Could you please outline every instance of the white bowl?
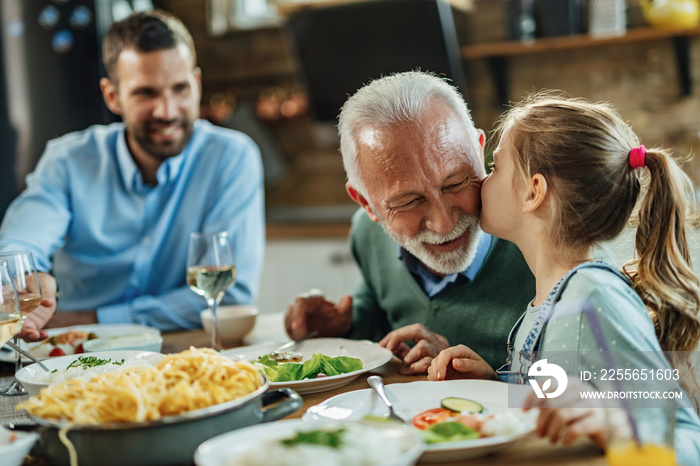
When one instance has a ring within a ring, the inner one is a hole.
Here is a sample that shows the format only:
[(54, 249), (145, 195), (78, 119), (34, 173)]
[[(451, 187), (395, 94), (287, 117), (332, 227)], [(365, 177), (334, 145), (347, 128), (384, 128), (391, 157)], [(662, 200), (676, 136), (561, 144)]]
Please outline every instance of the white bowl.
[(29, 453), (32, 447), (38, 438), (38, 434), (33, 432), (13, 431), (0, 426), (0, 463), (3, 466), (18, 466), (22, 465), (26, 457)]
[(84, 351), (89, 352), (124, 350), (135, 350), (157, 352), (161, 351), (163, 340), (161, 335), (151, 332), (146, 332), (106, 337), (102, 337), (86, 341), (83, 345)]
[[(258, 313), (257, 307), (250, 305), (226, 305), (217, 308), (217, 317), (219, 337), (223, 344), (232, 344), (239, 343), (254, 327)], [(200, 314), (203, 327), (207, 333), (211, 333), (212, 319), (211, 310), (205, 309)]]
[(72, 377), (89, 377), (91, 373), (94, 374), (108, 370), (115, 370), (125, 367), (114, 362), (128, 361), (127, 365), (141, 364), (155, 366), (165, 355), (155, 352), (132, 350), (115, 350), (80, 354), (58, 357), (41, 361), (51, 372), (50, 377), (54, 379), (50, 381), (43, 380), (47, 373), (37, 364), (30, 364), (20, 369), (15, 375), (16, 379), (21, 383), (30, 395), (38, 395), (42, 388), (61, 382), (59, 378), (73, 361), (86, 357), (93, 357), (103, 360), (112, 360), (106, 365), (100, 366), (99, 371), (89, 370), (82, 371), (71, 368)]
[[(223, 464), (241, 464), (245, 455), (257, 455), (259, 458), (246, 458), (246, 464), (306, 464), (321, 465), (329, 463), (327, 454), (340, 455), (346, 464), (359, 460), (358, 456), (365, 456), (364, 460), (370, 458), (374, 466), (414, 466), (425, 449), (425, 444), (416, 428), (391, 422), (333, 421), (304, 421), (300, 419), (278, 421), (241, 428), (212, 438), (202, 443), (195, 452), (194, 461), (197, 466), (219, 466)], [(280, 451), (276, 445), (278, 440), (294, 437), (298, 432), (308, 432), (320, 429), (338, 430), (343, 428), (350, 428), (357, 436), (358, 446), (336, 452), (332, 448), (322, 452), (308, 452), (306, 457), (302, 460), (297, 456), (301, 453)]]

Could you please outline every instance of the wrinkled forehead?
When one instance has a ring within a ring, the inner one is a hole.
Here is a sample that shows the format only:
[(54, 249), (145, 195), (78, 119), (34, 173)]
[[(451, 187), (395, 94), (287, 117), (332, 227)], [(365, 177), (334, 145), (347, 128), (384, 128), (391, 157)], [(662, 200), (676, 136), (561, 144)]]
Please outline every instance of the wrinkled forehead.
[(369, 149), (375, 160), (360, 160), (360, 163), (375, 163), (379, 165), (390, 163), (392, 159), (404, 159), (415, 147), (416, 153), (448, 155), (450, 160), (454, 162), (460, 159), (473, 167), (476, 174), (486, 176), (482, 160), (482, 150), (479, 141), (479, 133), (471, 122), (467, 123), (448, 107), (427, 109), (419, 118), (413, 120), (381, 125), (367, 124), (361, 127), (357, 134), (357, 140), (360, 147)]
[(429, 118), (423, 120), (426, 127), (426, 135), (434, 140), (448, 140), (454, 142), (455, 148), (464, 158), (473, 167), (475, 172), (479, 175), (485, 175), (485, 170), (483, 164), (482, 147), (479, 141), (480, 134), (471, 121), (465, 121), (455, 112), (447, 106), (443, 106), (440, 111), (438, 117), (434, 119)]

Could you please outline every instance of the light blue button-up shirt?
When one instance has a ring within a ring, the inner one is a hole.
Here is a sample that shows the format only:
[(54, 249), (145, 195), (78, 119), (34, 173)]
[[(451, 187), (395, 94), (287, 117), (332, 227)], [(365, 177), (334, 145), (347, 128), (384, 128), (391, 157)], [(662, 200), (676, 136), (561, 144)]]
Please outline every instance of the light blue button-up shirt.
[(0, 251), (24, 249), (31, 250), (40, 270), (53, 273), (60, 287), (59, 310), (79, 311), (97, 309), (99, 323), (139, 323), (165, 330), (200, 328), (199, 312), (206, 307), (205, 300), (185, 286), (186, 265), (190, 232), (227, 231), (233, 247), (237, 276), (236, 284), (225, 295), (223, 303), (252, 303), (256, 299), (263, 262), (265, 238), (263, 174), (259, 150), (252, 140), (241, 133), (215, 126), (198, 119), (191, 141), (182, 153), (163, 162), (157, 173), (158, 185), (146, 185), (127, 147), (123, 123), (93, 127), (50, 141), (34, 172), (27, 177), (27, 189), (9, 206), (0, 228)]
[(417, 278), (417, 282), (425, 292), (428, 297), (432, 298), (441, 292), (457, 284), (457, 280), (461, 276), (468, 281), (472, 281), (480, 270), (487, 255), (491, 245), (492, 236), (486, 233), (481, 232), (476, 254), (470, 266), (462, 272), (450, 274), (444, 277), (439, 277), (435, 275), (416, 258), (401, 246), (399, 246), (399, 257), (404, 263), (409, 271), (413, 273)]

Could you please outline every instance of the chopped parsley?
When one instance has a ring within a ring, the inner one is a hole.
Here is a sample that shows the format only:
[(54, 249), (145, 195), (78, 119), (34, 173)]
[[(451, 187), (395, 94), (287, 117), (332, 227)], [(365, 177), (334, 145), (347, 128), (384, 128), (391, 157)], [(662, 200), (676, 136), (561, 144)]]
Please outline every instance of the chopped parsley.
[(298, 432), (295, 437), (281, 440), (282, 445), (290, 447), (301, 444), (307, 444), (323, 446), (327, 446), (333, 448), (339, 448), (343, 442), (342, 436), (346, 429), (342, 428), (335, 430), (317, 430), (305, 432)]
[(70, 363), (66, 369), (69, 369), (75, 367), (80, 367), (84, 370), (95, 367), (106, 365), (110, 363), (116, 365), (123, 365), (124, 359), (112, 361), (111, 359), (100, 359), (95, 356), (81, 356), (75, 360)]

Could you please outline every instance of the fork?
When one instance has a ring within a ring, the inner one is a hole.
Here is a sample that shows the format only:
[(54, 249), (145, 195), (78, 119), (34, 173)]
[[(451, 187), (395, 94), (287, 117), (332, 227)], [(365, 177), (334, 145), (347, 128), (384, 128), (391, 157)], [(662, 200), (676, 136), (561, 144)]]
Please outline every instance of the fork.
[(287, 350), (308, 339), (315, 338), (319, 333), (316, 329), (300, 339), (296, 340), (292, 340), (276, 348), (269, 353), (268, 354), (276, 353), (280, 353)]
[(19, 346), (8, 340), (4, 343), (13, 349), (31, 360), (36, 363), (46, 372), (50, 372), (50, 370), (39, 360), (30, 353), (26, 351)]
[(398, 421), (402, 423), (406, 423), (406, 421), (395, 413), (391, 402), (387, 397), (385, 389), (384, 382), (381, 376), (374, 375), (367, 378), (367, 382), (382, 400), (388, 408), (389, 412), (388, 419), (392, 419)]

